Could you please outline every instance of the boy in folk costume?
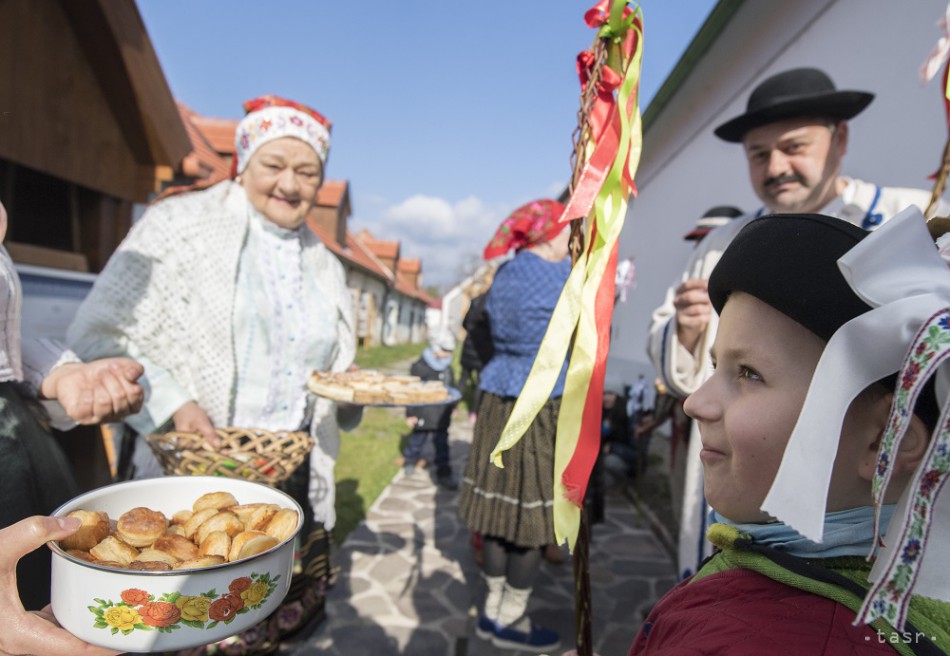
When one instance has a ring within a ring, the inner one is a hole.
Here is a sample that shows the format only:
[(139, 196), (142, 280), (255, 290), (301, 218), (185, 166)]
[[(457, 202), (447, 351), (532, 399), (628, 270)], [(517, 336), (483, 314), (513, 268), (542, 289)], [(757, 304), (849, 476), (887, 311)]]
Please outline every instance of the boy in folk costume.
[[(907, 207), (927, 208), (931, 193), (924, 190), (883, 186), (844, 175), (846, 155), (850, 138), (849, 120), (859, 115), (875, 97), (869, 92), (837, 88), (825, 71), (809, 68), (798, 68), (777, 73), (760, 82), (748, 97), (746, 111), (715, 128), (715, 135), (726, 142), (740, 144), (747, 159), (749, 182), (764, 206), (711, 231), (695, 248), (679, 279), (668, 289), (664, 303), (653, 313), (647, 350), (653, 364), (673, 393), (685, 397), (700, 386), (709, 372), (708, 353), (716, 334), (717, 318), (710, 305), (706, 288), (707, 280), (723, 251), (741, 228), (756, 217), (766, 214), (818, 213), (843, 219), (870, 231)], [(680, 575), (684, 578), (694, 573), (702, 558), (709, 555), (711, 545), (700, 537), (705, 530), (706, 503), (702, 496), (702, 469), (698, 455), (699, 440), (694, 427), (690, 435), (683, 489), (678, 551)], [(950, 206), (942, 199), (932, 211), (941, 217), (950, 213)]]
[(746, 225), (729, 245), (709, 279), (709, 296), (721, 319), (712, 351), (715, 373), (686, 400), (685, 409), (700, 426), (705, 494), (713, 509), (708, 537), (720, 550), (691, 578), (681, 583), (657, 604), (641, 629), (629, 654), (755, 654), (780, 652), (793, 655), (875, 653), (950, 654), (950, 572), (945, 561), (950, 544), (950, 494), (938, 495), (950, 468), (950, 438), (945, 400), (950, 387), (947, 368), (937, 369), (950, 352), (950, 271), (934, 246), (920, 212), (911, 207), (872, 234), (843, 220), (820, 215), (765, 216)]

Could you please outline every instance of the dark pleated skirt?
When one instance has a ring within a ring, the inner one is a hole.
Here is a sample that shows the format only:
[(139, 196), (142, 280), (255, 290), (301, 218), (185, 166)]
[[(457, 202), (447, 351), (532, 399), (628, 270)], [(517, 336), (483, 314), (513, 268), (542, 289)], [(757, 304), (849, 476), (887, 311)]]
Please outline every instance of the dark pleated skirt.
[(548, 400), (520, 441), (503, 455), (504, 469), (492, 465), (489, 457), (514, 407), (515, 398), (502, 398), (486, 392), (481, 401), (466, 469), (460, 488), (459, 513), (470, 529), (483, 535), (501, 538), (521, 547), (539, 547), (554, 542), (553, 507), (554, 444), (560, 398)]

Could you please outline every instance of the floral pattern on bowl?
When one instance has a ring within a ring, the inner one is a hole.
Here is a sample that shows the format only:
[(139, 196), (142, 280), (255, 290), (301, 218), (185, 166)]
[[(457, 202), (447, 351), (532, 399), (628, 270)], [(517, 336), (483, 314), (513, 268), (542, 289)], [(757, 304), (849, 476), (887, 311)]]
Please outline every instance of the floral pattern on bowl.
[(132, 588), (122, 591), (118, 602), (94, 598), (97, 605), (87, 607), (95, 615), (94, 628), (110, 630), (113, 635), (121, 632), (124, 636), (136, 631), (158, 631), (168, 633), (186, 626), (197, 629), (212, 629), (220, 623), (229, 624), (238, 616), (259, 609), (276, 588), (280, 575), (272, 578), (270, 573), (259, 574), (253, 573), (248, 577), (235, 578), (229, 585), (227, 592), (219, 595), (214, 589), (195, 595), (183, 595), (178, 592), (163, 594), (157, 597), (145, 590)]

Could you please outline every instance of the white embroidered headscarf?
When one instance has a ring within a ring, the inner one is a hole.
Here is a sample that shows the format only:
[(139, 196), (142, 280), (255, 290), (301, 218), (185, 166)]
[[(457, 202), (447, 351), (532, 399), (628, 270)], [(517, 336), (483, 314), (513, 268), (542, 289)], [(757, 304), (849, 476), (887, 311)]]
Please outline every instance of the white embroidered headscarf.
[(299, 139), (312, 147), (325, 167), (329, 152), (331, 123), (318, 112), (301, 104), (272, 95), (266, 95), (243, 103), (247, 113), (237, 126), (235, 133), (235, 155), (232, 176), (241, 173), (256, 150), (266, 143), (284, 137), (291, 137)]

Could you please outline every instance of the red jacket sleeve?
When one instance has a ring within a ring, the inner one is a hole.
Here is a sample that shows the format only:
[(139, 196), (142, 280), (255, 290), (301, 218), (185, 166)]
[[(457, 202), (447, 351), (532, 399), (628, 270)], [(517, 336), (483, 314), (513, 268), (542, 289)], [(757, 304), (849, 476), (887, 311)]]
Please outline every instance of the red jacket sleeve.
[(889, 644), (880, 640), (876, 631), (866, 626), (851, 626), (856, 613), (835, 601), (787, 586), (749, 570), (736, 569), (707, 576), (697, 581), (680, 583), (660, 600), (642, 625), (628, 656), (761, 656), (765, 654), (781, 654), (785, 656), (851, 656), (896, 653)]

